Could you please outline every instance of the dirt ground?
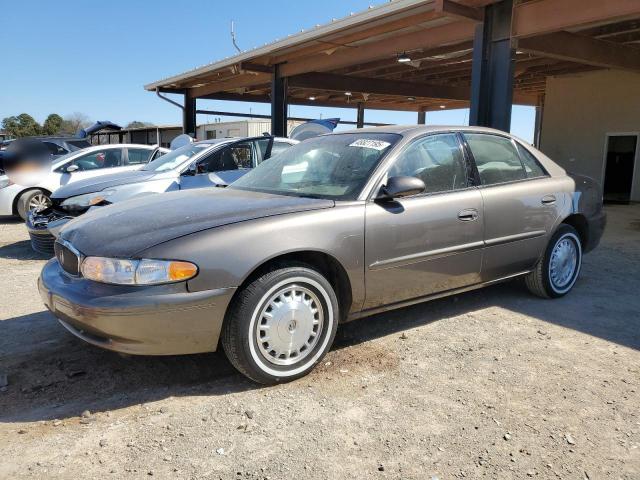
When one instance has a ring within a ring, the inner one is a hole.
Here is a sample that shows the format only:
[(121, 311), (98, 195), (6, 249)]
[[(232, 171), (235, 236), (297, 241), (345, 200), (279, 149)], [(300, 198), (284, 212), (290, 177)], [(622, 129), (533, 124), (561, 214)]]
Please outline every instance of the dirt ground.
[(315, 478), (402, 479), (493, 478), (640, 479), (640, 206), (609, 207), (609, 225), (601, 247), (585, 257), (582, 274), (573, 292), (562, 300), (546, 301), (530, 296), (517, 281), (368, 318), (340, 327), (335, 345), (322, 366), (301, 381), (268, 388), (255, 386), (234, 371), (221, 353), (181, 357), (127, 358), (86, 345), (66, 332), (44, 308), (37, 293), (36, 278), (45, 260), (31, 252), (23, 224), (0, 218), (0, 421), (0, 478), (163, 478), (246, 479)]

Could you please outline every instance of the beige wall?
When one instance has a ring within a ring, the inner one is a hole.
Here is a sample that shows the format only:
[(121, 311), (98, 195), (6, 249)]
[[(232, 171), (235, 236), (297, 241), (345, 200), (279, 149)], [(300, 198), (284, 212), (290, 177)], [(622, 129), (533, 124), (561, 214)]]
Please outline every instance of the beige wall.
[[(197, 126), (197, 140), (203, 140), (207, 139), (207, 131), (214, 131), (215, 133), (212, 138), (236, 137), (247, 136), (261, 136), (263, 133), (271, 131), (271, 127), (270, 120), (255, 119), (251, 120), (241, 120), (233, 122), (226, 122), (202, 124)], [(288, 130), (289, 132), (302, 122), (290, 120), (288, 122)]]
[[(607, 133), (640, 133), (640, 74), (612, 70), (593, 72), (572, 76), (552, 77), (547, 80), (546, 93), (541, 135), (541, 150), (567, 170), (591, 176), (603, 183), (604, 152)], [(632, 200), (640, 201), (640, 166), (636, 155), (635, 179), (632, 191)]]

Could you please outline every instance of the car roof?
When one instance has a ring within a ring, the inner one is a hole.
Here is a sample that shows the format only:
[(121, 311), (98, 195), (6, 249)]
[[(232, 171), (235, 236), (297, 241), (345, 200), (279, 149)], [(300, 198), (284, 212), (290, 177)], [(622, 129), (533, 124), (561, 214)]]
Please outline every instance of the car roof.
[(371, 127), (334, 132), (333, 134), (356, 133), (386, 133), (399, 134), (405, 136), (411, 136), (426, 133), (460, 131), (475, 131), (485, 133), (489, 133), (512, 136), (508, 133), (500, 130), (484, 127), (452, 125), (390, 125), (388, 126)]
[[(258, 135), (256, 136), (230, 137), (216, 138), (218, 139), (201, 140), (193, 143), (196, 144), (218, 144), (244, 140), (266, 138), (270, 138), (270, 136), (264, 136)], [(299, 142), (293, 139), (288, 138), (284, 137), (274, 137), (273, 136), (274, 140), (285, 141), (294, 144)]]
[(134, 148), (147, 148), (151, 149), (153, 148), (157, 148), (157, 145), (135, 144), (131, 144), (124, 143), (120, 144), (110, 144), (92, 145), (83, 149), (76, 151), (79, 152), (84, 152), (84, 153), (96, 150), (114, 148), (123, 148), (127, 147)]
[[(70, 159), (96, 151), (108, 149), (116, 149), (125, 147), (132, 148), (143, 148), (151, 150), (151, 149), (158, 148), (157, 145), (131, 144), (105, 144), (103, 145), (95, 145), (74, 151), (55, 159), (53, 163), (54, 168), (69, 161)], [(162, 150), (168, 150), (167, 148)]]

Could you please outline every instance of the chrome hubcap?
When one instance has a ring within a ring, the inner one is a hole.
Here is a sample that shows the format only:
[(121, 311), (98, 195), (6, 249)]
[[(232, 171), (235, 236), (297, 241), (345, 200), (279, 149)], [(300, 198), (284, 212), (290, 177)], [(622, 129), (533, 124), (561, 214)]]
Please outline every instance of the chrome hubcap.
[(255, 332), (258, 348), (264, 359), (273, 364), (280, 365), (291, 365), (299, 362), (312, 352), (319, 339), (324, 321), (324, 314), (321, 302), (316, 294), (310, 289), (297, 285), (288, 285), (279, 290), (269, 298), (262, 309), (256, 322)]
[(50, 200), (46, 195), (42, 194), (37, 194), (31, 199), (28, 205), (29, 211), (36, 211), (36, 212), (46, 209), (50, 204)]
[(551, 254), (549, 271), (551, 280), (554, 286), (561, 289), (565, 287), (571, 282), (578, 262), (578, 252), (575, 244), (570, 238), (561, 238), (556, 244)]

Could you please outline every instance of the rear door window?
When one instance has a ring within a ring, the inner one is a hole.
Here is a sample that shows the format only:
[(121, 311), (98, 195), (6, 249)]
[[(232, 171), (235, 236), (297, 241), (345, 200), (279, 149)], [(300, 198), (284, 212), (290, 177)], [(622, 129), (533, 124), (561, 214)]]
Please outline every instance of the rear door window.
[(496, 135), (479, 133), (465, 133), (464, 136), (470, 148), (483, 185), (492, 185), (522, 180), (527, 178), (527, 177), (518, 153), (513, 143), (509, 138)]
[(256, 157), (256, 164), (261, 162), (267, 158), (273, 157), (273, 151), (269, 152), (269, 145), (273, 143), (271, 137), (266, 137), (259, 139), (252, 141), (255, 147)]
[(525, 170), (527, 178), (535, 178), (542, 177), (547, 175), (546, 173), (538, 161), (530, 151), (520, 144), (521, 143), (516, 142), (517, 148)]
[(251, 141), (244, 141), (227, 146), (215, 152), (206, 158), (198, 162), (197, 173), (208, 173), (241, 169), (248, 169), (253, 168), (256, 162), (253, 146)]
[(153, 151), (152, 149), (132, 148), (128, 148), (128, 164), (133, 165), (144, 164), (148, 162)]
[(81, 156), (66, 164), (59, 168), (59, 171), (65, 171), (69, 166), (74, 165), (78, 167), (76, 171), (85, 171), (103, 168), (113, 168), (123, 166), (122, 149), (115, 149), (107, 149), (95, 151)]
[(271, 152), (271, 157), (272, 157), (278, 154), (291, 147), (293, 145), (287, 142), (278, 141), (274, 141)]

